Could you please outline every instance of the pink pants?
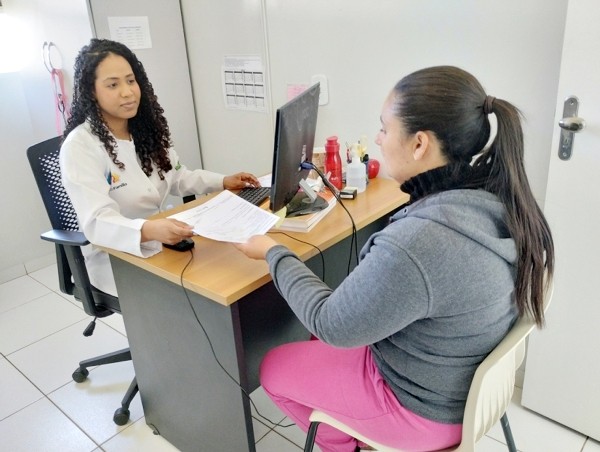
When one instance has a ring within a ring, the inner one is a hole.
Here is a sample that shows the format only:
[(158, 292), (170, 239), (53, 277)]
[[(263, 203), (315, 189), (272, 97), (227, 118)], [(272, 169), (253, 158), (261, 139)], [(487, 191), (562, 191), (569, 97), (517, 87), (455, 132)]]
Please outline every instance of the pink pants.
[[(442, 449), (460, 443), (462, 424), (443, 424), (420, 417), (402, 406), (381, 376), (372, 358), (370, 349), (366, 347), (347, 349), (335, 348), (317, 340), (283, 345), (272, 350), (266, 355), (261, 365), (260, 376), (262, 387), (278, 407), (304, 431), (308, 430), (310, 413), (316, 408), (331, 415), (347, 425), (380, 443), (412, 451), (425, 451)], [(318, 429), (316, 442), (323, 452), (354, 452), (357, 446), (357, 440), (325, 424), (321, 424)]]

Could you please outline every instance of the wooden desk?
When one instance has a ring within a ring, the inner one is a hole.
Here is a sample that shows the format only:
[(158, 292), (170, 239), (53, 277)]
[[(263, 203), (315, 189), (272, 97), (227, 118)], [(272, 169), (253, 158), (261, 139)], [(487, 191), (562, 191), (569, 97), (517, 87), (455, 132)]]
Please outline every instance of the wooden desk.
[[(247, 258), (231, 244), (195, 237), (193, 259), (182, 276), (182, 271), (190, 259), (190, 252), (181, 253), (167, 249), (151, 258), (143, 259), (121, 252), (109, 250), (147, 424), (182, 451), (256, 451), (249, 402), (238, 385), (225, 374), (221, 364), (248, 394), (259, 386), (258, 367), (265, 353), (275, 346), (287, 342), (307, 339), (309, 335), (277, 292), (272, 282), (266, 263)], [(325, 257), (325, 281), (335, 288), (346, 275), (350, 253), (351, 221), (341, 206), (336, 206), (310, 233), (285, 233), (320, 247)], [(352, 214), (358, 231), (359, 249), (370, 235), (386, 225), (391, 212), (409, 199), (400, 191), (396, 182), (385, 179), (373, 179), (369, 185), (367, 191), (343, 203)], [(272, 237), (298, 254), (317, 275), (322, 275), (323, 269), (316, 248), (274, 232)], [(156, 216), (163, 217), (196, 205), (191, 203)], [(202, 197), (196, 204), (206, 201), (209, 197)], [(198, 324), (194, 311), (203, 325)], [(219, 362), (214, 358), (210, 343)]]

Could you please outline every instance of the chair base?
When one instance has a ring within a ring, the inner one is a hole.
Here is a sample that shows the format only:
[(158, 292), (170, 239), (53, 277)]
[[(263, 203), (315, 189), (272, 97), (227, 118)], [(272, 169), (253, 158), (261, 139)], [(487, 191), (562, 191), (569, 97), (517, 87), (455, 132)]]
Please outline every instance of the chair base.
[(125, 425), (129, 421), (130, 413), (129, 408), (130, 404), (135, 396), (139, 390), (136, 377), (134, 377), (121, 403), (122, 406), (115, 411), (113, 418), (114, 423), (118, 425)]
[(131, 353), (129, 348), (124, 349), (102, 355), (97, 357), (84, 360), (79, 363), (79, 369), (87, 369), (88, 367), (100, 365), (128, 361), (132, 360)]
[[(80, 383), (86, 380), (89, 374), (88, 367), (96, 366), (100, 365), (127, 361), (131, 360), (131, 353), (129, 348), (124, 349), (81, 361), (78, 368), (73, 372), (72, 377), (75, 382)], [(121, 426), (126, 424), (129, 420), (130, 414), (129, 407), (134, 397), (139, 391), (136, 377), (134, 377), (130, 385), (121, 402), (121, 407), (116, 410), (113, 416), (114, 423)]]

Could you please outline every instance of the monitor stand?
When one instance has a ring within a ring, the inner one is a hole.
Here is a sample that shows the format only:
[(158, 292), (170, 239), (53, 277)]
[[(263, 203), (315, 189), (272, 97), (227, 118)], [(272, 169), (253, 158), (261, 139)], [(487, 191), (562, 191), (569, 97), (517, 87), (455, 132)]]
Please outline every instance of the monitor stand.
[(328, 207), (328, 202), (323, 198), (317, 195), (314, 201), (307, 194), (300, 190), (287, 205), (287, 210), (286, 217), (293, 217), (310, 214), (320, 211)]

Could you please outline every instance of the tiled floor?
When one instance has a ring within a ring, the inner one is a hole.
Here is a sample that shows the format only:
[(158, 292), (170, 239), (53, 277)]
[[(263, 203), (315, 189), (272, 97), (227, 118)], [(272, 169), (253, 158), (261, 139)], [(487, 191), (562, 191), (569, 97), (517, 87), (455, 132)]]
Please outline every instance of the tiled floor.
[[(160, 436), (155, 436), (145, 423), (140, 400), (137, 396), (131, 407), (131, 422), (119, 428), (112, 421), (112, 415), (133, 376), (133, 369), (130, 362), (94, 368), (85, 383), (77, 384), (71, 380), (71, 374), (80, 359), (125, 347), (127, 343), (122, 319), (118, 315), (99, 321), (93, 336), (86, 338), (81, 334), (90, 319), (75, 300), (59, 293), (55, 266), (51, 266), (0, 285), (0, 451), (51, 452), (120, 451), (168, 452), (178, 450)], [(521, 452), (600, 452), (600, 444), (580, 434), (520, 407), (520, 390), (518, 386), (508, 413), (517, 445)], [(299, 452), (304, 442), (304, 433), (295, 426), (275, 429), (255, 417), (254, 426), (258, 452)], [(497, 425), (477, 445), (477, 452), (506, 452), (501, 428)], [(280, 421), (284, 417), (259, 388), (251, 396), (260, 413), (269, 419)], [(237, 452), (216, 450), (208, 452)]]

